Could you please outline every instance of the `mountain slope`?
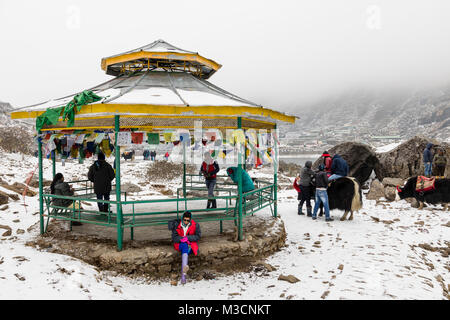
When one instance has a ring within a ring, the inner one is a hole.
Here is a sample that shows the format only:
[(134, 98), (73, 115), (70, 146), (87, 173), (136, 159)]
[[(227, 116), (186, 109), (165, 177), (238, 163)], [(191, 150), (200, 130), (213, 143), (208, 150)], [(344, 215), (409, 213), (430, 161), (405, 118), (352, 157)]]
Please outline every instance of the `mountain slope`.
[(419, 91), (404, 91), (392, 93), (380, 91), (357, 91), (322, 101), (311, 106), (299, 114), (301, 118), (296, 125), (303, 129), (322, 128), (339, 128), (346, 125), (353, 125), (358, 130), (368, 131), (373, 135), (399, 135), (403, 138), (410, 138), (418, 134), (441, 140), (448, 140), (450, 136), (450, 88)]

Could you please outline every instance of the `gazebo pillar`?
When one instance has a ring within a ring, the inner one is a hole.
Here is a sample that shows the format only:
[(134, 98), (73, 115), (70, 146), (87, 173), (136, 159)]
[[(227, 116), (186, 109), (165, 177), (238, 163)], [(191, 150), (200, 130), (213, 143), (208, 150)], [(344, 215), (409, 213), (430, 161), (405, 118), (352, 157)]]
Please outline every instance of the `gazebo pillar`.
[[(278, 164), (278, 144), (273, 135), (272, 138), (272, 139), (274, 143), (274, 152), (275, 152), (273, 161), (274, 167), (274, 198), (274, 216), (276, 219), (277, 215), (277, 184)], [(277, 129), (276, 123), (275, 126), (275, 133)]]
[(54, 149), (52, 152), (51, 150), (52, 164), (52, 170), (53, 178), (55, 177), (56, 173), (56, 153)]
[(120, 130), (120, 115), (115, 115), (115, 164), (116, 194), (116, 198), (117, 210), (116, 215), (117, 219), (117, 239), (118, 251), (121, 251), (123, 246), (123, 219), (122, 215), (121, 194), (120, 168), (120, 147), (118, 144), (118, 134)]
[(41, 133), (41, 131), (38, 131), (38, 158), (39, 180), (39, 201), (40, 223), (40, 234), (43, 235), (44, 233), (44, 220), (43, 213), (44, 215), (43, 198), (43, 170), (42, 149), (42, 144), (41, 139), (39, 136)]
[[(239, 141), (238, 146), (238, 167), (237, 165), (238, 171), (238, 202), (239, 200), (238, 207), (238, 238), (241, 242), (243, 239), (243, 207), (242, 199), (243, 201), (242, 180), (242, 172), (244, 169), (246, 164), (242, 163), (242, 145)], [(241, 117), (238, 117), (238, 123), (237, 121), (238, 129), (242, 129), (242, 121)], [(244, 142), (244, 147), (245, 145), (245, 140)]]

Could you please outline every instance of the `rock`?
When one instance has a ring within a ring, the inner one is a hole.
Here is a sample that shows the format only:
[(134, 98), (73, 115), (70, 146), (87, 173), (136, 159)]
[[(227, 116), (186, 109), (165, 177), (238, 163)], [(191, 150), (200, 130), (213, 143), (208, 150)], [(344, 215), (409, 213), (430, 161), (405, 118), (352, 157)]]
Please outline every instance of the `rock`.
[[(368, 180), (372, 172), (378, 165), (378, 161), (379, 161), (375, 152), (370, 146), (364, 144), (353, 142), (347, 142), (338, 145), (328, 150), (331, 156), (338, 154), (345, 160), (347, 161), (349, 168), (349, 176), (355, 177), (361, 185)], [(319, 164), (323, 162), (323, 158), (321, 157), (315, 161), (313, 165), (314, 169), (318, 168)]]
[(326, 291), (322, 294), (321, 298), (324, 299), (327, 297), (330, 292), (328, 290)]
[[(37, 188), (39, 187), (39, 179), (37, 175), (34, 175), (29, 184), (30, 187)], [(52, 181), (44, 179), (43, 182), (43, 186), (46, 187), (50, 186), (52, 182)], [(23, 182), (26, 184), (26, 181)]]
[(399, 178), (391, 178), (387, 177), (382, 180), (382, 183), (384, 187), (389, 186), (395, 187), (398, 186), (403, 186), (404, 184), (404, 180)]
[(17, 274), (13, 274), (21, 281), (25, 281), (26, 280), (25, 277), (22, 276), (16, 273)]
[(5, 205), (1, 207), (0, 210), (3, 211), (4, 211), (10, 207), (7, 205)]
[(268, 272), (276, 271), (277, 269), (271, 265), (267, 263), (262, 263), (262, 265), (266, 268)]
[(14, 188), (18, 191), (15, 191), (20, 194), (24, 194), (23, 193), (26, 188), (26, 196), (32, 197), (37, 195), (37, 193), (33, 191), (28, 187), (24, 184), (18, 182), (14, 182), (12, 186)]
[[(447, 158), (447, 163), (446, 172), (450, 172), (450, 145), (446, 143), (441, 143), (432, 139), (428, 139), (424, 137), (416, 136), (388, 152), (382, 153), (377, 155), (380, 164), (375, 168), (375, 172), (378, 179), (382, 180), (387, 177), (395, 177), (403, 179), (406, 179), (412, 176), (420, 175), (424, 175), (424, 167), (422, 159), (424, 149), (429, 142), (430, 142), (439, 147), (445, 148), (445, 154)], [(433, 147), (431, 152), (435, 152), (435, 147)]]
[(121, 185), (121, 190), (122, 192), (133, 193), (141, 192), (142, 190), (142, 188), (135, 184), (131, 183), (126, 183)]
[(396, 195), (396, 188), (391, 186), (386, 186), (384, 190), (384, 197), (389, 201), (395, 201)]
[(278, 280), (290, 282), (288, 283), (295, 283), (300, 281), (299, 279), (292, 275), (284, 276), (286, 275), (280, 275), (278, 278)]
[(159, 266), (158, 267), (158, 271), (161, 273), (169, 273), (171, 270), (171, 265), (161, 265)]
[(11, 185), (5, 184), (7, 183), (0, 184), (2, 187), (22, 195), (26, 187), (27, 190), (26, 195), (27, 196), (32, 197), (36, 195), (37, 193), (31, 190), (25, 185), (18, 182), (16, 182)]
[(341, 263), (338, 267), (338, 269), (342, 271), (344, 267), (343, 263), (342, 265)]
[(172, 190), (168, 189), (163, 189), (165, 190), (161, 190), (160, 193), (164, 195), (173, 195), (173, 194)]
[(0, 193), (0, 205), (3, 205), (8, 203), (9, 202), (9, 198), (8, 194), (4, 193), (1, 190)]
[(375, 179), (371, 182), (370, 189), (366, 197), (369, 200), (377, 200), (380, 198), (385, 196), (384, 191), (384, 187), (382, 183), (379, 180)]
[(12, 230), (9, 226), (5, 225), (0, 225), (0, 229), (3, 229), (8, 230), (1, 235), (4, 237), (6, 237), (11, 235), (12, 234)]
[(172, 286), (177, 286), (178, 285), (178, 281), (176, 280), (171, 280), (170, 283)]
[(16, 233), (19, 234), (24, 234), (25, 232), (25, 230), (21, 229), (17, 229)]
[(20, 199), (20, 198), (18, 194), (8, 194), (9, 198), (10, 198), (15, 201), (19, 201)]

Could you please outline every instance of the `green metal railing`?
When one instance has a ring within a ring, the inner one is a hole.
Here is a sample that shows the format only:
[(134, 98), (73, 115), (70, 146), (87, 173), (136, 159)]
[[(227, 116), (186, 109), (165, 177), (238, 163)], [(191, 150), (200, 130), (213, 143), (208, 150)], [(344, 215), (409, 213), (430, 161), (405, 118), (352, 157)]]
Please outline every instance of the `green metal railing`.
[[(82, 222), (117, 228), (117, 241), (118, 251), (122, 250), (124, 228), (130, 228), (132, 240), (134, 236), (134, 227), (163, 224), (175, 218), (179, 218), (181, 213), (189, 209), (198, 221), (220, 221), (220, 229), (222, 233), (222, 220), (233, 220), (238, 227), (238, 239), (243, 240), (243, 218), (270, 205), (273, 217), (277, 217), (277, 176), (278, 166), (274, 164), (274, 181), (270, 182), (259, 179), (255, 180), (256, 189), (247, 193), (242, 193), (242, 172), (245, 166), (245, 143), (238, 143), (238, 184), (230, 183), (226, 175), (217, 176), (216, 192), (219, 194), (223, 192), (229, 194), (225, 196), (217, 196), (209, 199), (219, 200), (219, 208), (200, 209), (192, 207), (192, 203), (201, 202), (205, 204), (209, 197), (187, 197), (187, 191), (206, 191), (205, 183), (201, 175), (186, 174), (186, 158), (185, 145), (183, 145), (183, 181), (182, 188), (177, 188), (177, 197), (173, 199), (159, 199), (132, 201), (127, 201), (126, 192), (121, 192), (120, 153), (120, 148), (117, 143), (120, 129), (120, 115), (115, 114), (114, 118), (115, 150), (115, 179), (116, 185), (112, 188), (116, 199), (107, 201), (93, 198), (95, 194), (91, 183), (86, 180), (74, 181), (68, 183), (79, 186), (73, 188), (76, 194), (72, 196), (61, 196), (43, 193), (43, 183), (42, 140), (38, 139), (39, 194), (40, 230), (41, 234), (46, 232), (50, 217), (65, 220)], [(116, 212), (103, 212), (82, 208), (83, 203), (94, 204), (99, 202), (106, 203)], [(146, 212), (138, 212), (137, 207), (168, 204), (172, 204), (176, 201), (176, 210), (143, 210)], [(73, 201), (66, 207), (54, 205), (54, 199), (64, 199)], [(52, 158), (52, 172), (55, 177), (56, 171), (55, 154)], [(240, 115), (237, 119), (237, 128), (242, 129), (242, 120)], [(278, 155), (277, 145), (275, 143), (275, 159)], [(131, 208), (130, 212), (123, 212), (127, 207)], [(47, 223), (44, 227), (44, 217), (47, 217)], [(182, 198), (179, 191), (183, 191)]]
[[(86, 195), (91, 195), (87, 191), (92, 190), (88, 183), (81, 188), (76, 188), (80, 195), (70, 196), (64, 196), (49, 194), (42, 194), (46, 208), (41, 216), (47, 220), (44, 233), (47, 231), (49, 219), (52, 218), (74, 222), (75, 221), (109, 227), (126, 228), (131, 228), (131, 239), (134, 239), (134, 228), (143, 226), (162, 225), (171, 220), (179, 219), (186, 210), (190, 210), (197, 221), (220, 221), (220, 233), (223, 229), (222, 221), (233, 220), (236, 226), (239, 221), (238, 209), (239, 196), (235, 194), (236, 188), (226, 189), (228, 196), (217, 196), (209, 199), (216, 199), (219, 204), (217, 208), (195, 208), (190, 204), (199, 203), (205, 205), (206, 197), (200, 197), (184, 198), (179, 195), (181, 187), (177, 191), (177, 198), (165, 199), (136, 200), (132, 201), (114, 199), (110, 201), (94, 199)], [(244, 194), (242, 204), (243, 218), (269, 206), (272, 208), (274, 201), (274, 186), (262, 180), (256, 180), (255, 184), (261, 187)], [(120, 217), (117, 212), (103, 212), (93, 209), (82, 208), (86, 203), (94, 205), (99, 202), (108, 203), (111, 210), (120, 204), (122, 213)], [(176, 210), (144, 210), (153, 207), (157, 204), (173, 204), (176, 203)], [(53, 204), (53, 199), (62, 199), (71, 200), (72, 204), (66, 207)], [(85, 180), (69, 182), (73, 184), (84, 184)], [(140, 210), (139, 206), (146, 209)], [(207, 191), (206, 186), (202, 189)]]

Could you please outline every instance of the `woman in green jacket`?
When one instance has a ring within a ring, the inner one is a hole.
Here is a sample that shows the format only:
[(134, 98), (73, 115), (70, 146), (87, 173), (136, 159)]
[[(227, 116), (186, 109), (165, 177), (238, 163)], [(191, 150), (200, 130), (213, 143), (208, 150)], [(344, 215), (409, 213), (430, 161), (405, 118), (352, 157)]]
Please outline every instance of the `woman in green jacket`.
[(239, 167), (230, 167), (227, 169), (227, 173), (234, 183), (238, 184), (238, 174), (240, 169), (242, 173), (242, 193), (246, 193), (255, 189), (255, 187), (252, 180), (249, 175), (246, 171)]

